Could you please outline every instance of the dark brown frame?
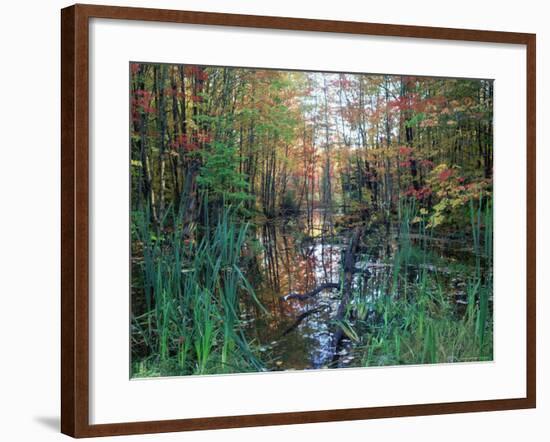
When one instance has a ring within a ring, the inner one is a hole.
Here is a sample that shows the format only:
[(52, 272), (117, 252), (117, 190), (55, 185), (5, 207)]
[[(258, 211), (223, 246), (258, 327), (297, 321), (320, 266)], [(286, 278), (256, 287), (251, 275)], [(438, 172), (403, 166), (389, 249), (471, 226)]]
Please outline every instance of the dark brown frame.
[[(536, 36), (532, 34), (320, 20), (152, 9), (88, 5), (73, 5), (61, 11), (61, 287), (61, 432), (74, 437), (84, 437), (275, 425), (381, 418), (531, 408), (536, 406), (536, 179), (535, 172), (536, 116)], [(88, 227), (89, 174), (88, 155), (89, 124), (88, 89), (89, 62), (88, 55), (88, 24), (91, 17), (125, 20), (134, 20), (324, 32), (514, 44), (525, 45), (527, 52), (527, 213), (527, 359), (527, 396), (522, 398), (364, 408), (343, 409), (153, 421), (93, 425), (89, 425), (89, 361), (88, 270), (89, 250)]]

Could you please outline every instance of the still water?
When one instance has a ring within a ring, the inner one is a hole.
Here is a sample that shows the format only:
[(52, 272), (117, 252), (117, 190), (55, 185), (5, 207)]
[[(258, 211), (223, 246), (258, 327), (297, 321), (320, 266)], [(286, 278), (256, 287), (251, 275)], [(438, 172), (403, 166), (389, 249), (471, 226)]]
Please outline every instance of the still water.
[[(334, 321), (341, 297), (338, 288), (328, 288), (305, 300), (284, 297), (290, 294), (304, 294), (326, 283), (340, 283), (341, 262), (349, 241), (349, 232), (341, 231), (334, 225), (338, 220), (322, 210), (315, 210), (309, 220), (301, 217), (267, 223), (256, 229), (256, 236), (259, 247), (247, 276), (261, 302), (270, 314), (266, 314), (252, 302), (244, 306), (241, 320), (246, 326), (246, 333), (261, 345), (260, 349), (270, 356), (267, 370), (311, 369), (355, 366), (359, 364), (357, 349), (346, 339), (339, 350), (337, 362), (333, 358), (332, 334), (334, 330)], [(383, 233), (378, 232), (370, 236), (360, 249), (355, 261), (356, 272), (353, 277), (353, 287), (365, 287), (368, 296), (373, 297), (384, 295), (384, 284), (391, 269), (385, 262), (397, 251), (396, 234), (384, 229)], [(458, 259), (462, 262), (471, 258), (469, 249), (461, 249), (460, 243), (431, 241), (430, 245), (434, 253), (448, 260)], [(465, 280), (455, 276), (448, 281), (450, 295), (456, 298), (458, 306), (463, 300)], [(412, 271), (410, 278), (418, 276)], [(446, 269), (436, 269), (444, 274)]]

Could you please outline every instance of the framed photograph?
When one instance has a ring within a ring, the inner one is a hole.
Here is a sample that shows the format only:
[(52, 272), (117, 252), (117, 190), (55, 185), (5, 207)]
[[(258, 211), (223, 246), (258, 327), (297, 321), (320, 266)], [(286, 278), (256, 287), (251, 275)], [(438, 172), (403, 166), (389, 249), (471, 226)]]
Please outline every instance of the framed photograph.
[(62, 432), (75, 437), (115, 435), (530, 408), (536, 404), (535, 293), (535, 34), (101, 6), (75, 5), (62, 10), (62, 226)]

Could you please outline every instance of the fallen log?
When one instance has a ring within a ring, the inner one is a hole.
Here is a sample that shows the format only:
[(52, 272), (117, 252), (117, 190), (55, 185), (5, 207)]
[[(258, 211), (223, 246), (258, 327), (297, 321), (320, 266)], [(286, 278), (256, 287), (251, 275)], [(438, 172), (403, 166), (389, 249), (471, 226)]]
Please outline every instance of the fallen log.
[(303, 294), (293, 292), (283, 296), (280, 296), (282, 300), (286, 301), (290, 299), (296, 299), (302, 301), (307, 300), (315, 296), (321, 292), (328, 289), (340, 289), (340, 283), (336, 283), (328, 282), (330, 283), (325, 283), (318, 286), (312, 290)]
[[(342, 296), (335, 318), (334, 317), (335, 323), (338, 323), (344, 319), (348, 304), (351, 298), (352, 292), (353, 275), (355, 268), (355, 258), (360, 240), (361, 228), (357, 227), (353, 232), (344, 258), (344, 264), (343, 268), (344, 272), (344, 276), (342, 291)], [(341, 340), (342, 340), (344, 333), (341, 327), (337, 325), (333, 334), (332, 345), (332, 361), (335, 362), (340, 358), (338, 354)]]

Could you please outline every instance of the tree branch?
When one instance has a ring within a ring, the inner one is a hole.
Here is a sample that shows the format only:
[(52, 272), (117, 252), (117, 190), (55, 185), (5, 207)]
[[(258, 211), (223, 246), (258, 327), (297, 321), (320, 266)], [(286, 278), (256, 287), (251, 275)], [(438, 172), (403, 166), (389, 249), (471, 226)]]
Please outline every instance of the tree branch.
[(336, 283), (328, 282), (330, 283), (325, 283), (321, 285), (310, 291), (303, 294), (295, 293), (290, 293), (281, 297), (282, 300), (286, 301), (290, 299), (296, 299), (301, 301), (309, 299), (315, 296), (324, 290), (329, 289), (340, 289), (340, 283)]

